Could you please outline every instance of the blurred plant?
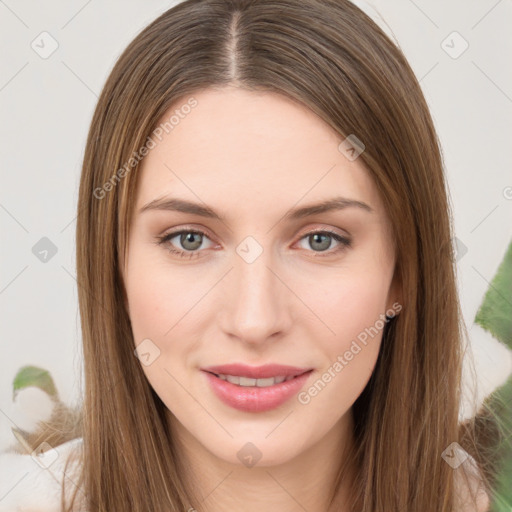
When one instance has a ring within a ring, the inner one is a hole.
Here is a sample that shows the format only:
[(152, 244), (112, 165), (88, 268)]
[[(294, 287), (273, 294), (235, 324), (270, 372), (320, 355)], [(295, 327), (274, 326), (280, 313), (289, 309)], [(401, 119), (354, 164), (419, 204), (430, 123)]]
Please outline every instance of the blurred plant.
[[(485, 400), (484, 404), (493, 414), (496, 420), (496, 429), (490, 450), (496, 457), (497, 476), (495, 483), (496, 494), (491, 501), (491, 512), (512, 512), (512, 376), (506, 384), (498, 388)], [(475, 318), (475, 322), (494, 337), (512, 350), (512, 242), (511, 242), (494, 278), (489, 287)], [(487, 422), (483, 421), (481, 429), (485, 428)]]
[(81, 407), (70, 408), (60, 400), (57, 389), (51, 375), (47, 370), (34, 366), (23, 366), (17, 373), (13, 381), (13, 401), (17, 396), (30, 388), (38, 388), (48, 395), (54, 405), (49, 419), (38, 421), (35, 428), (29, 432), (13, 426), (12, 431), (18, 443), (13, 446), (12, 450), (19, 453), (31, 453), (37, 449), (40, 453), (64, 443), (81, 435), (82, 417)]

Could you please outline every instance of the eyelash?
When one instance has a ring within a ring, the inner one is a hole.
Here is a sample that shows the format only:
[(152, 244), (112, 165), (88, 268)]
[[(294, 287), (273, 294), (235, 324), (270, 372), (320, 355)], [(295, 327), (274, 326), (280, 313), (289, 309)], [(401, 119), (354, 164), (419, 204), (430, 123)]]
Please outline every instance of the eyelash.
[[(314, 257), (322, 257), (331, 256), (351, 247), (352, 242), (351, 239), (344, 237), (333, 231), (323, 229), (325, 230), (315, 230), (307, 233), (298, 240), (301, 240), (315, 234), (325, 234), (329, 235), (334, 239), (341, 244), (337, 249), (322, 251), (309, 251), (314, 253)], [(164, 245), (171, 239), (181, 234), (197, 234), (209, 238), (205, 232), (199, 230), (187, 229), (181, 229), (183, 230), (174, 231), (157, 238), (157, 245)], [(200, 251), (185, 251), (174, 249), (169, 244), (166, 248), (169, 252), (181, 258), (185, 258), (190, 259), (199, 256)]]

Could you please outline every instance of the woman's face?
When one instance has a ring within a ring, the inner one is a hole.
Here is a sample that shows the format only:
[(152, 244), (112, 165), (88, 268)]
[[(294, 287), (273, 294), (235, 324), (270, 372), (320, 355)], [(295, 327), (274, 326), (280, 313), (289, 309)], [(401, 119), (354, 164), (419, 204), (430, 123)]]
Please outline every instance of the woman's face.
[[(195, 93), (196, 107), (180, 109), (189, 98), (173, 106), (164, 121), (178, 108), (173, 130), (160, 130), (143, 162), (124, 275), (130, 319), (140, 361), (150, 384), (170, 411), (171, 426), (188, 444), (229, 463), (271, 465), (291, 460), (323, 440), (339, 434), (350, 419), (351, 407), (368, 382), (378, 355), (386, 313), (393, 315), (401, 309), (398, 289), (393, 280), (395, 259), (390, 226), (375, 186), (357, 153), (348, 151), (344, 139), (308, 109), (280, 95), (230, 88)], [(217, 369), (210, 367), (233, 364), (247, 366)], [(332, 208), (311, 207), (332, 200)], [(283, 365), (290, 368), (259, 368), (265, 365)]]

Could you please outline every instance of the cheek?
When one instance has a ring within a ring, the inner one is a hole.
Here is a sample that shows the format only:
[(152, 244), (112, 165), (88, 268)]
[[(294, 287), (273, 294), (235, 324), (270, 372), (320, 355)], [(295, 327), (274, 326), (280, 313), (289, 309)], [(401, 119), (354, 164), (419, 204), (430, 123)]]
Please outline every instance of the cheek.
[(126, 286), (131, 323), (136, 341), (142, 336), (163, 340), (169, 331), (191, 308), (199, 299), (202, 291), (195, 283), (190, 274), (181, 273), (173, 269), (163, 261), (155, 261), (142, 251), (134, 249), (131, 255), (130, 263), (127, 269)]
[(324, 294), (319, 293), (314, 299), (323, 322), (316, 321), (312, 338), (316, 340), (316, 349), (322, 353), (323, 366), (319, 370), (316, 380), (297, 397), (300, 403), (324, 412), (325, 422), (334, 422), (352, 406), (367, 384), (375, 367), (380, 350), (383, 331), (385, 326), (385, 303), (387, 291), (387, 283), (367, 276), (363, 278), (353, 276), (342, 281), (344, 284)]
[(186, 370), (190, 363), (190, 358), (199, 347), (203, 323), (206, 316), (203, 310), (209, 302), (201, 300), (208, 288), (199, 284), (197, 275), (173, 269), (164, 261), (157, 261), (153, 258), (146, 257), (145, 253), (134, 248), (132, 252), (126, 276), (126, 286), (129, 308), (129, 313), (134, 341), (134, 346), (139, 354), (149, 351), (158, 355), (149, 365), (142, 364), (142, 368), (151, 385), (164, 402), (168, 403), (167, 398), (171, 397), (179, 403), (183, 393), (177, 382), (184, 382)]
[[(332, 390), (341, 393), (349, 402), (356, 398), (365, 386), (373, 370), (378, 357), (383, 331), (386, 325), (385, 314), (391, 276), (389, 268), (362, 260), (360, 265), (343, 267), (328, 281), (319, 280), (315, 288), (309, 287), (308, 304), (321, 320), (312, 317), (310, 337), (316, 340), (316, 348), (322, 352), (324, 363), (322, 371), (326, 372), (325, 380), (329, 382), (327, 386)], [(332, 397), (331, 393), (326, 393), (323, 398)]]
[[(166, 318), (164, 312), (168, 304), (169, 299), (164, 292), (165, 288), (162, 281), (156, 281), (152, 275), (152, 271), (140, 271), (134, 270), (131, 274), (130, 278), (127, 283), (127, 292), (131, 323), (136, 344), (143, 338), (160, 338), (162, 334), (170, 327), (170, 325), (164, 326)], [(168, 312), (167, 319), (168, 324), (173, 320)]]
[[(176, 273), (172, 274), (169, 270), (156, 263), (146, 265), (144, 259), (133, 252), (128, 270), (126, 284), (134, 346), (139, 354), (142, 370), (152, 388), (170, 410), (186, 408), (189, 400), (180, 383), (185, 381), (184, 370), (181, 365), (187, 358), (187, 354), (192, 345), (177, 342), (190, 336), (180, 336), (189, 317), (182, 318), (197, 300), (187, 295), (187, 290), (192, 288), (189, 280), (188, 285), (178, 282)], [(144, 353), (149, 353), (149, 357), (145, 362), (143, 358)]]
[(389, 286), (388, 276), (384, 273), (378, 273), (374, 271), (357, 271), (352, 268), (346, 272), (341, 273), (322, 286), (318, 286), (314, 292), (308, 294), (312, 309), (319, 314), (325, 325), (331, 332), (331, 339), (334, 344), (344, 344), (347, 339), (355, 336), (366, 328), (373, 326), (385, 313)]

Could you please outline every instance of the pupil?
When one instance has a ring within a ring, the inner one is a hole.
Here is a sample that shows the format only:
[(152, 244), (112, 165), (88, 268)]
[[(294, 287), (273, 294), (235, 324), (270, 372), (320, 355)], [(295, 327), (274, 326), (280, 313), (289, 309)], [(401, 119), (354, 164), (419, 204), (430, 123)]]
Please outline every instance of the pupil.
[(329, 237), (328, 235), (316, 233), (312, 235), (313, 239), (313, 243), (317, 243), (318, 239), (324, 237), (324, 241), (323, 246), (320, 242), (321, 247), (318, 248), (322, 251), (328, 249), (330, 244)]
[[(183, 235), (182, 234), (181, 240), (182, 246), (188, 250), (194, 250), (200, 247), (201, 243), (200, 239), (201, 235), (197, 233), (190, 233), (190, 232)], [(192, 246), (187, 246), (188, 242), (192, 244)], [(197, 239), (194, 243), (194, 239), (197, 235)]]

